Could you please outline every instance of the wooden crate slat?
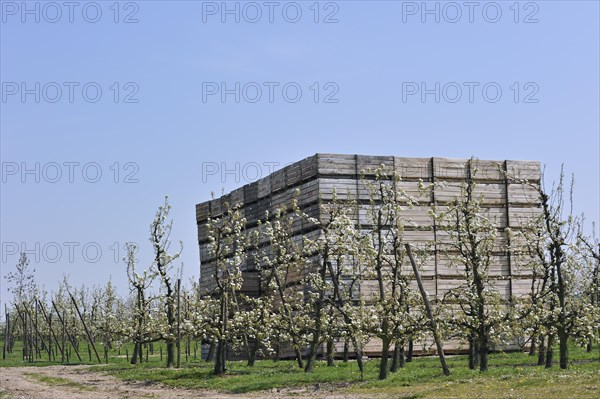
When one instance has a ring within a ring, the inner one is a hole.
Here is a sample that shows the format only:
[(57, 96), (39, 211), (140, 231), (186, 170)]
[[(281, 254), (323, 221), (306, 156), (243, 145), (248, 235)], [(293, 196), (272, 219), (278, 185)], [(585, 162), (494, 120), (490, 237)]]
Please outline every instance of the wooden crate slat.
[(508, 185), (509, 202), (512, 204), (536, 204), (540, 203), (539, 193), (536, 188), (530, 185), (522, 184), (513, 184)]
[(253, 182), (244, 186), (244, 198), (246, 203), (253, 202), (251, 201), (256, 201), (258, 197), (258, 184), (257, 182)]
[(457, 159), (443, 158), (433, 157), (433, 171), (434, 175), (437, 180), (454, 179), (459, 179), (464, 180), (467, 176), (467, 159)]
[(365, 174), (366, 176), (370, 176), (374, 175), (376, 170), (383, 165), (383, 170), (390, 178), (395, 169), (394, 166), (394, 156), (366, 156), (358, 155), (357, 158), (357, 168), (359, 174)]
[(486, 180), (503, 181), (505, 177), (503, 170), (503, 162), (498, 161), (478, 160), (475, 163), (476, 172), (474, 176), (475, 180)]
[(258, 198), (262, 198), (267, 197), (271, 194), (271, 175), (269, 175), (257, 181), (258, 189), (258, 195), (257, 193)]
[(196, 220), (198, 221), (205, 220), (208, 218), (209, 214), (209, 201), (208, 201), (196, 205)]
[(241, 187), (231, 192), (230, 197), (230, 206), (243, 205), (245, 201), (244, 196), (245, 196), (245, 192), (244, 187)]
[(424, 181), (430, 181), (432, 172), (431, 169), (431, 158), (407, 158), (395, 157), (395, 165), (396, 173), (403, 179), (421, 179)]
[(318, 170), (318, 164), (317, 155), (314, 155), (299, 162), (301, 171), (301, 180), (306, 180), (310, 178), (316, 177)]
[(318, 160), (318, 173), (321, 175), (356, 175), (356, 163), (354, 155), (323, 154), (317, 154)]
[(535, 182), (541, 180), (541, 167), (539, 161), (517, 161), (509, 160), (506, 161), (507, 171), (508, 175), (514, 177), (518, 179), (524, 179)]
[(286, 179), (285, 175), (286, 171), (285, 169), (281, 169), (279, 170), (274, 172), (271, 176), (271, 186), (272, 192), (276, 192), (285, 188), (286, 183)]

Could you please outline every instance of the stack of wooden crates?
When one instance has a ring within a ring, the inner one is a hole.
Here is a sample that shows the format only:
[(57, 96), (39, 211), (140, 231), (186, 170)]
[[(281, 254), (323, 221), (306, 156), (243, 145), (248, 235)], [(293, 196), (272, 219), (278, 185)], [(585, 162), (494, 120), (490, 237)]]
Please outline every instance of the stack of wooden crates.
[[(457, 197), (469, 174), (468, 159), (428, 158), (408, 158), (389, 156), (373, 156), (330, 154), (317, 154), (289, 165), (257, 181), (243, 186), (224, 196), (195, 205), (200, 253), (200, 290), (207, 294), (216, 286), (213, 277), (215, 265), (208, 252), (207, 219), (221, 217), (225, 203), (240, 204), (249, 230), (256, 228), (259, 219), (264, 219), (266, 211), (272, 212), (283, 205), (290, 203), (294, 195), (298, 195), (299, 206), (309, 216), (319, 218), (324, 217), (320, 204), (331, 201), (334, 189), (341, 200), (349, 196), (358, 203), (354, 216), (358, 226), (368, 226), (369, 194), (363, 179), (373, 178), (374, 171), (382, 165), (387, 173), (394, 171), (402, 178), (399, 184), (408, 195), (413, 196), (419, 205), (404, 208), (410, 223), (405, 226), (404, 240), (415, 245), (430, 244), (432, 253), (422, 271), (424, 285), (432, 300), (439, 299), (450, 289), (461, 283), (457, 267), (450, 267), (447, 253), (449, 234), (439, 230), (430, 214), (433, 204), (440, 208)], [(483, 210), (497, 225), (497, 247), (489, 273), (493, 277), (499, 277), (493, 282), (505, 298), (524, 295), (530, 288), (531, 272), (519, 262), (518, 258), (505, 248), (509, 238), (506, 228), (519, 229), (526, 220), (539, 214), (540, 206), (536, 188), (541, 178), (540, 163), (536, 161), (499, 161), (475, 160), (477, 172), (472, 176), (477, 184), (477, 194), (483, 194)], [(260, 275), (256, 270), (256, 264), (244, 264), (244, 282), (242, 292), (258, 297), (261, 293)], [(320, 233), (316, 226), (298, 220), (293, 227), (295, 237), (300, 241), (302, 236), (315, 236)], [(372, 340), (365, 349), (365, 354), (378, 355), (378, 341)], [(445, 349), (451, 352), (463, 350), (460, 342), (448, 342)], [(418, 188), (420, 183), (438, 183), (426, 192)], [(361, 288), (361, 294), (375, 288), (368, 280)], [(520, 181), (507, 179), (504, 171)]]

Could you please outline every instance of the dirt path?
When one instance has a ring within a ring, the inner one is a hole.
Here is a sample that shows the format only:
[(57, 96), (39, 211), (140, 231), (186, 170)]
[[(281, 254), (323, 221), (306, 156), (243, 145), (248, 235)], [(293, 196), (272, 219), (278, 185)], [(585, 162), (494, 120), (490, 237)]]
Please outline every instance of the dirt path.
[(13, 399), (136, 399), (140, 398), (165, 399), (190, 399), (194, 398), (217, 399), (270, 398), (275, 399), (291, 397), (298, 399), (313, 399), (317, 398), (338, 399), (352, 398), (352, 395), (337, 394), (310, 389), (284, 390), (273, 392), (259, 392), (251, 394), (226, 394), (212, 391), (200, 390), (172, 389), (159, 384), (142, 382), (127, 382), (102, 373), (89, 371), (88, 366), (50, 366), (46, 367), (6, 367), (0, 368), (0, 398)]

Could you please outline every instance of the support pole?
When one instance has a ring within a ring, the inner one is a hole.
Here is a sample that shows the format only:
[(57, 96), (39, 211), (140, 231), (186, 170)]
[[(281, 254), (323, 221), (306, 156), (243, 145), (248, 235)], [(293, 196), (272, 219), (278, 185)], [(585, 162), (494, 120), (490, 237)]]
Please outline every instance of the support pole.
[(410, 244), (406, 243), (405, 245), (409, 259), (411, 263), (417, 282), (421, 294), (425, 305), (427, 316), (429, 318), (430, 326), (432, 331), (441, 365), (444, 375), (448, 376), (450, 372), (446, 362), (442, 344), (434, 317), (431, 308), (427, 294), (422, 283), (421, 277), (414, 258)]
[(83, 325), (85, 331), (90, 343), (91, 344), (96, 356), (98, 363), (102, 363), (102, 362), (96, 348), (90, 333), (83, 317), (79, 310), (77, 303), (72, 295), (69, 292), (69, 295), (74, 305), (78, 315)]
[(6, 304), (5, 305), (5, 337), (3, 347), (3, 360), (7, 359), (6, 358), (7, 350), (9, 350), (10, 346), (9, 347), (10, 341), (10, 336), (9, 338), (10, 330), (10, 321), (8, 311)]
[(181, 279), (178, 279), (177, 282), (177, 368), (180, 368), (181, 350), (181, 340), (180, 317), (180, 297)]
[[(76, 344), (74, 339), (68, 331), (67, 332), (66, 325), (66, 317), (63, 309), (63, 317), (61, 317), (61, 314), (57, 306), (53, 300), (52, 302), (53, 306), (58, 316), (59, 320), (63, 326), (63, 330), (64, 334), (62, 335), (66, 335), (76, 353), (77, 357), (81, 363), (82, 359), (76, 347)], [(66, 350), (64, 338), (63, 336), (63, 346), (65, 350)]]
[(51, 319), (47, 314), (44, 307), (43, 306), (39, 300), (38, 299), (38, 303), (42, 312), (42, 314), (44, 318), (47, 322), (48, 323), (50, 332), (54, 339), (61, 353), (61, 356), (63, 353), (63, 348), (60, 346), (59, 341), (52, 328), (52, 324)]

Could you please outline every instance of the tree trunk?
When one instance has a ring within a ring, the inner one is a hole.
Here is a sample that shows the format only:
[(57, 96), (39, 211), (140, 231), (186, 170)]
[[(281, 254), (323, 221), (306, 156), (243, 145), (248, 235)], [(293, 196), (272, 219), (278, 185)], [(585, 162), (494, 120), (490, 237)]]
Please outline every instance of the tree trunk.
[(361, 382), (364, 378), (364, 364), (362, 356), (362, 352), (361, 348), (358, 344), (358, 341), (355, 339), (353, 339), (353, 344), (355, 349), (357, 361), (357, 363), (361, 376)]
[(220, 331), (220, 336), (218, 340), (215, 360), (214, 375), (222, 375), (226, 372), (227, 349), (227, 342), (226, 338), (227, 328), (228, 314), (229, 316), (228, 307), (228, 295), (227, 291), (222, 293), (220, 306), (221, 306), (220, 313), (221, 311), (220, 318), (221, 322)]
[(548, 341), (546, 351), (546, 359), (545, 367), (547, 368), (551, 368), (552, 366), (553, 358), (553, 354), (554, 338), (552, 334), (548, 336)]
[(215, 345), (214, 341), (211, 341), (210, 343), (208, 352), (206, 357), (205, 362), (210, 362), (214, 359), (215, 351)]
[(347, 338), (344, 343), (343, 356), (343, 362), (346, 363), (348, 362), (349, 358), (349, 343)]
[(400, 368), (404, 368), (405, 366), (406, 361), (404, 351), (404, 347), (401, 347), (399, 355), (399, 364), (398, 364)]
[(312, 372), (314, 369), (314, 365), (316, 361), (317, 352), (319, 348), (319, 344), (321, 332), (321, 319), (320, 317), (321, 313), (322, 305), (318, 305), (318, 308), (316, 313), (317, 315), (315, 330), (309, 347), (309, 351), (306, 364), (304, 371), (307, 372)]
[(480, 363), (479, 368), (480, 372), (484, 372), (488, 371), (488, 360), (489, 348), (488, 339), (486, 335), (485, 335), (481, 337), (480, 336), (479, 349), (478, 347), (479, 353), (479, 357)]
[(327, 362), (327, 366), (329, 367), (333, 367), (335, 366), (334, 359), (334, 344), (333, 339), (328, 339), (327, 342), (326, 354)]
[[(298, 366), (300, 369), (304, 368), (304, 363), (302, 355), (298, 347), (295, 344), (294, 349), (294, 350)], [(277, 360), (279, 357), (279, 353), (277, 353)]]
[(379, 377), (378, 375), (379, 380), (383, 380), (387, 378), (388, 368), (389, 348), (391, 343), (389, 338), (386, 337), (382, 339), (382, 347), (381, 360), (379, 370)]
[(279, 361), (280, 353), (280, 339), (277, 339), (275, 344), (274, 345), (274, 353), (272, 356), (272, 358), (273, 362), (277, 362)]
[[(134, 365), (137, 364), (138, 359), (138, 355), (139, 351), (138, 348), (141, 347), (141, 344), (136, 342), (134, 346), (134, 348), (131, 359), (130, 364)], [(91, 358), (91, 349), (89, 352)]]
[(468, 353), (468, 367), (470, 370), (474, 370), (476, 368), (475, 363), (475, 358), (476, 356), (474, 348), (474, 342), (472, 338), (473, 337), (469, 337), (468, 342), (469, 346)]
[(248, 359), (247, 364), (249, 367), (253, 367), (255, 365), (256, 355), (258, 348), (259, 344), (257, 340), (252, 340), (252, 346), (249, 350), (249, 355)]
[[(314, 313), (315, 323), (315, 328), (312, 335), (312, 339), (309, 346), (309, 351), (305, 368), (305, 372), (313, 372), (318, 349), (321, 342), (322, 327), (321, 320), (324, 304), (325, 293), (323, 289), (320, 289), (319, 293), (319, 297), (315, 305)], [(326, 281), (326, 274), (328, 266), (328, 252), (327, 248), (322, 256), (322, 260), (319, 272), (322, 281)]]
[(559, 330), (559, 361), (561, 369), (567, 369), (568, 365), (568, 335), (562, 326)]
[(399, 350), (399, 346), (397, 342), (396, 342), (394, 346), (394, 349), (392, 355), (392, 362), (390, 368), (390, 372), (394, 373), (398, 370), (399, 356), (400, 351)]
[(397, 372), (399, 368), (403, 368), (405, 365), (405, 361), (404, 348), (401, 344), (400, 342), (396, 342), (393, 354), (392, 363), (390, 370), (392, 372)]
[(174, 367), (175, 357), (175, 346), (173, 341), (167, 341), (166, 344), (167, 356), (167, 360), (166, 367), (168, 368), (172, 368)]
[(412, 339), (411, 338), (408, 342), (408, 350), (406, 356), (406, 362), (412, 362), (413, 358), (413, 351), (414, 343)]
[(538, 358), (537, 365), (540, 366), (545, 364), (546, 349), (545, 344), (546, 341), (544, 336), (540, 334), (539, 339)]
[[(306, 365), (304, 369), (305, 372), (312, 372), (314, 368), (314, 366), (316, 359), (316, 354), (318, 347), (316, 343), (317, 342), (311, 342), (308, 355), (307, 356), (307, 360)], [(313, 341), (315, 341), (314, 338)]]
[(531, 342), (529, 352), (529, 356), (534, 356), (536, 351), (536, 337), (534, 333), (531, 338)]
[(226, 346), (223, 340), (219, 340), (217, 346), (215, 359), (214, 374), (217, 375), (223, 375), (225, 372), (225, 358)]

